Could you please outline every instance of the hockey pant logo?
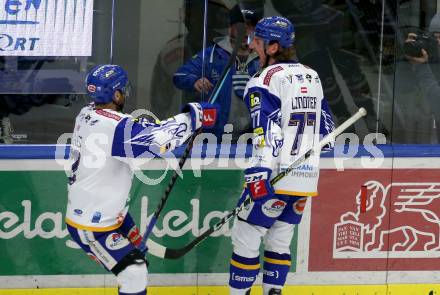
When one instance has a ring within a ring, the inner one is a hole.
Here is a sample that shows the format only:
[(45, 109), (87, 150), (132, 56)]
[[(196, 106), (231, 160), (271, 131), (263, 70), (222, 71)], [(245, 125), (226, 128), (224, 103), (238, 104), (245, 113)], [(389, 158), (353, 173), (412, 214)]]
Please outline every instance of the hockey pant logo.
[(241, 276), (237, 275), (233, 272), (231, 275), (231, 279), (232, 281), (243, 282), (254, 282), (255, 279), (256, 278), (252, 276), (250, 277)]
[(257, 199), (263, 197), (267, 195), (268, 193), (266, 186), (266, 181), (262, 180), (255, 182), (249, 184), (249, 188), (253, 197)]

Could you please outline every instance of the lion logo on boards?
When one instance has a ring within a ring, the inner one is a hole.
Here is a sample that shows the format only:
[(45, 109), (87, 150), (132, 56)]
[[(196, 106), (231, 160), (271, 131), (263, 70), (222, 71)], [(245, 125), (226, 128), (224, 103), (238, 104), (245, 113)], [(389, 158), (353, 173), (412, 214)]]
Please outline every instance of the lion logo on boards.
[[(333, 253), (333, 258), (427, 258), (440, 257), (440, 194), (440, 182), (399, 182), (384, 184), (378, 181), (373, 180), (363, 183), (367, 187), (365, 212), (361, 212), (361, 191), (356, 194), (354, 211), (344, 212), (340, 217), (340, 222), (334, 224)], [(388, 217), (391, 213), (392, 217), (392, 224), (389, 224)]]

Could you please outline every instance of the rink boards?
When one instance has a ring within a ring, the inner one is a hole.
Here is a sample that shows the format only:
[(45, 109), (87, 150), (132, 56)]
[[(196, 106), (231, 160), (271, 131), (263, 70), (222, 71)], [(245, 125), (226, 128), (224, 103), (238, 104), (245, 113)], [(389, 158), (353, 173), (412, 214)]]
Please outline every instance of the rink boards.
[[(319, 195), (307, 203), (305, 216), (294, 237), (292, 253), (296, 260), (289, 275), (287, 294), (430, 294), (440, 294), (440, 286), (432, 285), (440, 281), (440, 173), (440, 148), (436, 146), (405, 146), (392, 148), (383, 146), (384, 159), (373, 165), (366, 151), (359, 152), (354, 158), (346, 160), (339, 155), (336, 162), (331, 154), (322, 159)], [(69, 238), (63, 220), (66, 201), (66, 178), (61, 161), (55, 161), (52, 154), (53, 147), (1, 147), (0, 152), (0, 183), (2, 187), (0, 198), (0, 287), (0, 294), (116, 294), (114, 278), (85, 256)], [(184, 167), (183, 179), (178, 181), (152, 237), (156, 242), (172, 247), (183, 246), (234, 207), (241, 189), (241, 170), (246, 161), (244, 157), (223, 157), (195, 158)], [(150, 294), (227, 294), (228, 265), (231, 252), (228, 225), (179, 261), (163, 260), (150, 256)], [(136, 178), (132, 190), (131, 211), (141, 228), (145, 228), (148, 216), (153, 212), (166, 184), (166, 179), (157, 185), (146, 185), (142, 181), (160, 178), (168, 162), (162, 159), (154, 159), (141, 165), (143, 177)], [(369, 187), (367, 211), (360, 212), (360, 188), (363, 184)], [(205, 164), (200, 178), (190, 169)]]

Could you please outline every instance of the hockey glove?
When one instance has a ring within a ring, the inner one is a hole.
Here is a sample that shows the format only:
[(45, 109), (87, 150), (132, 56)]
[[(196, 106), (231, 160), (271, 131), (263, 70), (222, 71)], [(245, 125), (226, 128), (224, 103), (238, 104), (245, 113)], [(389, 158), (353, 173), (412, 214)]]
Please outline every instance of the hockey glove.
[(212, 104), (205, 102), (199, 103), (189, 103), (182, 108), (182, 112), (189, 112), (191, 117), (192, 130), (194, 131), (200, 128), (206, 129), (210, 129), (214, 127), (217, 119), (217, 114), (219, 109), (218, 105)]
[(254, 202), (263, 202), (275, 196), (275, 192), (273, 187), (270, 183), (270, 177), (272, 172), (271, 169), (263, 167), (253, 167), (247, 169), (244, 171), (245, 175), (245, 179), (246, 185), (249, 191), (249, 193)]

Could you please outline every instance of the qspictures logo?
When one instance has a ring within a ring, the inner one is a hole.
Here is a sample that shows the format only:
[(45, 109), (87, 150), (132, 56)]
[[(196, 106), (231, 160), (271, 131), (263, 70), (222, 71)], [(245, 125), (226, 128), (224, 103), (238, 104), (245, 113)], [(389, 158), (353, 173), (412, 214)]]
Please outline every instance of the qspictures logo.
[(92, 34), (93, 6), (93, 0), (72, 1), (66, 0), (0, 0), (0, 56), (91, 56)]

